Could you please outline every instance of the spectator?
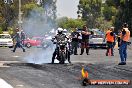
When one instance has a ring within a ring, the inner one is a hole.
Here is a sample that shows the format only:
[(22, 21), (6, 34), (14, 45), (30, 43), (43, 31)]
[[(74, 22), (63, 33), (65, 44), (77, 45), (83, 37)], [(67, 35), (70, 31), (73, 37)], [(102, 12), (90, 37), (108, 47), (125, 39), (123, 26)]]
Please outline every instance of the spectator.
[(123, 25), (123, 29), (122, 29), (120, 43), (119, 51), (121, 62), (117, 65), (126, 65), (127, 53), (127, 47), (130, 37), (130, 32), (128, 28), (128, 24), (124, 23)]
[(84, 52), (84, 48), (86, 48), (86, 54), (89, 55), (89, 35), (91, 34), (88, 30), (87, 26), (85, 24), (83, 27), (83, 31), (81, 33), (82, 37), (81, 44), (81, 54), (80, 54), (81, 56)]
[(21, 33), (19, 29), (20, 28), (16, 28), (16, 32), (14, 36), (13, 35), (13, 39), (15, 39), (16, 43), (14, 49), (11, 51), (15, 52), (17, 47), (19, 47), (23, 49), (23, 52), (25, 52), (25, 49), (24, 49), (22, 44), (21, 43), (22, 39), (21, 41)]
[(77, 52), (77, 51), (79, 40), (78, 38), (80, 35), (77, 31), (76, 27), (71, 34), (72, 42), (71, 41), (72, 49), (72, 53), (74, 53), (74, 55), (78, 55)]
[(106, 56), (111, 55), (109, 56), (114, 56), (113, 49), (114, 48), (113, 45), (114, 41), (114, 37), (113, 28), (109, 28), (107, 32), (106, 31), (106, 36), (105, 36), (107, 43), (107, 47)]

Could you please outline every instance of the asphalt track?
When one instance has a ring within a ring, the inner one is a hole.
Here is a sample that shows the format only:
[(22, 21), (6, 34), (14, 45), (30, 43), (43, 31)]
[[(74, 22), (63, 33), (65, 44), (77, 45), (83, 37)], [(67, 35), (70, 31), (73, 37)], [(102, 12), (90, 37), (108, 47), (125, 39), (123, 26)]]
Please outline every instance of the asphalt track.
[[(11, 49), (7, 48), (0, 48), (0, 64), (1, 62), (0, 71), (0, 78), (5, 80), (8, 83), (14, 88), (132, 88), (132, 84), (128, 85), (89, 85), (85, 86), (85, 87), (81, 85), (82, 81), (80, 78), (81, 76), (81, 71), (82, 67), (85, 67), (89, 74), (89, 79), (98, 79), (103, 80), (108, 79), (106, 80), (112, 79), (116, 79), (118, 80), (123, 79), (132, 80), (132, 54), (131, 56), (132, 50), (130, 49), (128, 49), (128, 56), (127, 65), (121, 66), (118, 65), (119, 61), (120, 61), (118, 51), (117, 47), (115, 50), (115, 56), (110, 56), (106, 57), (105, 55), (105, 51), (107, 50), (97, 49), (91, 49), (90, 51), (90, 55), (86, 55), (84, 52), (84, 55), (78, 55), (74, 56), (74, 55), (71, 56), (72, 64), (63, 64), (65, 65), (59, 64), (50, 64), (46, 63), (38, 64), (30, 63), (23, 60), (23, 58), (31, 54), (30, 53), (30, 52), (35, 51), (41, 51), (41, 48), (35, 48), (27, 49), (27, 50), (24, 54), (21, 49), (20, 51), (19, 49), (14, 53), (11, 52)], [(79, 51), (80, 49), (78, 50), (78, 54), (80, 53)], [(36, 54), (38, 53), (33, 53)]]

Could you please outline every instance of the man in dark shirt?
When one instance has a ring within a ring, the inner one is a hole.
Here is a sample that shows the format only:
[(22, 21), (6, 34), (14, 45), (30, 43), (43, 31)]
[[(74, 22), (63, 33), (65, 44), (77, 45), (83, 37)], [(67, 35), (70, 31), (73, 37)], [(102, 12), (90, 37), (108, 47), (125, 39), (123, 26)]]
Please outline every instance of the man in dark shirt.
[(83, 26), (83, 31), (81, 32), (82, 36), (81, 47), (81, 54), (79, 55), (82, 55), (84, 51), (84, 48), (86, 48), (86, 54), (89, 55), (89, 35), (92, 33), (88, 32), (88, 30), (86, 25)]
[(23, 49), (23, 52), (25, 52), (25, 50), (21, 42), (22, 41), (21, 38), (21, 33), (19, 29), (20, 28), (16, 28), (16, 32), (14, 36), (13, 35), (13, 39), (15, 39), (16, 43), (13, 50), (11, 51), (15, 52), (17, 47), (19, 47)]
[(76, 27), (72, 33), (71, 32), (72, 43), (71, 41), (72, 49), (72, 53), (74, 53), (74, 55), (79, 55), (77, 54), (77, 50), (79, 39), (78, 38), (80, 35), (77, 31)]

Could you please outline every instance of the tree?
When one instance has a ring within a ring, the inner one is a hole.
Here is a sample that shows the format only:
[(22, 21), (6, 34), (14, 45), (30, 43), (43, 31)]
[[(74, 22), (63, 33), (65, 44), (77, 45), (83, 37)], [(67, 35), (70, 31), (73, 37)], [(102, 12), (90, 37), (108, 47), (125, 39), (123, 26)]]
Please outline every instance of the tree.
[(70, 19), (72, 18), (68, 19), (67, 17), (62, 17), (64, 18), (57, 19), (58, 27), (64, 28), (65, 29), (69, 29), (70, 30), (72, 28), (82, 28), (83, 25), (87, 23), (86, 22), (80, 19)]
[[(18, 20), (19, 4), (18, 5), (19, 1), (20, 0), (13, 0), (13, 3), (7, 4), (9, 3), (4, 3), (4, 0), (0, 0), (0, 25), (2, 28), (2, 30), (7, 30), (7, 28), (15, 24), (17, 24)], [(37, 2), (38, 0), (21, 0), (22, 4), (22, 9), (21, 7), (22, 11), (23, 15), (22, 14), (23, 18), (27, 17), (32, 9), (36, 8), (38, 12), (39, 11), (43, 11), (41, 10), (43, 9), (47, 15), (48, 20), (54, 20), (56, 17), (56, 1), (50, 0), (39, 0), (45, 2), (42, 4), (44, 5), (38, 5)]]
[(102, 0), (80, 0), (79, 3), (78, 7), (78, 11), (77, 14), (81, 14), (82, 15), (82, 19), (85, 21), (87, 21), (87, 26), (91, 28), (97, 27), (96, 26), (96, 19), (101, 16), (101, 12)]
[[(116, 11), (112, 12), (116, 14), (113, 14), (114, 17), (113, 18), (114, 21), (113, 22), (114, 26), (115, 24), (116, 30), (117, 31), (122, 28), (122, 24), (124, 23), (128, 23), (130, 30), (132, 27), (132, 20), (131, 22), (132, 18), (132, 1), (130, 0), (106, 0), (106, 5), (110, 7), (113, 7), (115, 10)], [(111, 9), (111, 11), (113, 11), (112, 8)], [(112, 17), (112, 14), (111, 16)]]

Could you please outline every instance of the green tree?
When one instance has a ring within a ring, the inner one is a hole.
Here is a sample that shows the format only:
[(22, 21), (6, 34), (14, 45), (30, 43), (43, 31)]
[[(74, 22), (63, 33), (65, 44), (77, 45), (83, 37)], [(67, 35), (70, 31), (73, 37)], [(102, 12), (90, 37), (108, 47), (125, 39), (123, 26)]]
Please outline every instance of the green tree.
[(59, 27), (66, 28), (64, 29), (69, 29), (69, 30), (73, 28), (82, 28), (83, 25), (87, 23), (86, 22), (80, 19), (70, 19), (72, 18), (68, 19), (67, 17), (62, 17), (64, 18), (61, 18), (57, 20), (58, 26)]
[[(3, 30), (8, 30), (8, 26), (9, 27), (15, 24), (16, 25), (18, 21), (19, 3), (18, 5), (19, 1), (20, 0), (13, 0), (13, 3), (7, 4), (9, 3), (4, 3), (4, 0), (0, 0), (0, 26), (1, 26)], [(31, 10), (35, 8), (36, 10), (37, 8), (37, 11), (41, 12), (43, 8), (43, 10), (48, 16), (49, 19), (52, 20), (56, 18), (56, 1), (50, 0), (41, 0), (44, 2), (42, 2), (43, 4), (42, 5), (38, 5), (36, 1), (37, 0), (21, 0), (22, 4), (22, 10), (23, 16), (22, 14), (23, 18), (24, 18), (28, 16)], [(49, 12), (50, 14), (50, 15), (48, 14)]]
[(112, 8), (111, 9), (112, 12), (113, 10), (113, 13), (116, 13), (114, 14), (111, 14), (110, 19), (112, 17), (113, 24), (115, 25), (116, 29), (116, 31), (122, 28), (122, 24), (124, 23), (128, 23), (130, 30), (132, 27), (132, 0), (106, 0), (106, 3), (105, 4), (109, 7), (112, 7), (115, 9), (112, 10)]
[(96, 26), (96, 19), (101, 16), (101, 12), (102, 0), (80, 0), (79, 3), (78, 7), (78, 11), (77, 14), (82, 15), (82, 19), (87, 22), (87, 26), (91, 28), (97, 27)]
[(0, 28), (0, 34), (3, 33), (1, 26)]

